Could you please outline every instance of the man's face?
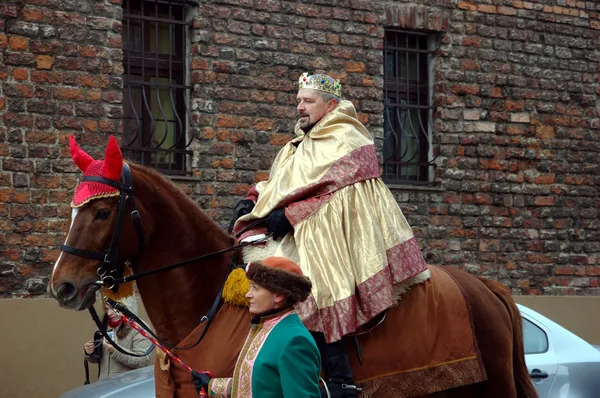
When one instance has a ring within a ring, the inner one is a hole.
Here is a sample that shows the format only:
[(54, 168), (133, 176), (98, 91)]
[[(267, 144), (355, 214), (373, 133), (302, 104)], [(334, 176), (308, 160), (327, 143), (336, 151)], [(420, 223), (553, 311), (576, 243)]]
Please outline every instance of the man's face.
[(249, 290), (245, 297), (249, 300), (249, 312), (254, 315), (261, 314), (279, 307), (279, 306), (283, 300), (283, 296), (272, 292), (261, 286), (253, 282), (251, 282)]
[(335, 100), (324, 101), (319, 92), (313, 89), (303, 88), (298, 91), (297, 98), (297, 108), (299, 115), (300, 127), (307, 132), (307, 129), (315, 124), (324, 116), (335, 108), (336, 104)]

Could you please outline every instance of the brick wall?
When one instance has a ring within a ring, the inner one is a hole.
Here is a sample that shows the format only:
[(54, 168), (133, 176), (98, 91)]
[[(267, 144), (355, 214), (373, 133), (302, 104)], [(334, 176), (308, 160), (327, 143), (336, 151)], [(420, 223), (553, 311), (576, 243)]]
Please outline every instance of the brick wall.
[(69, 204), (78, 176), (68, 153), (68, 135), (75, 133), (95, 157), (102, 153), (95, 149), (104, 146), (109, 133), (115, 132), (118, 121), (113, 118), (120, 113), (121, 81), (120, 46), (121, 6), (116, 2), (85, 0), (7, 0), (0, 5), (0, 278), (0, 296), (44, 294), (51, 266), (58, 256), (57, 246), (63, 238), (69, 213)]
[[(301, 2), (273, 0), (205, 0), (189, 10), (195, 21), (190, 33), (189, 77), (194, 87), (191, 104), (198, 127), (193, 145), (193, 176), (177, 181), (219, 222), (227, 221), (232, 206), (255, 182), (263, 179), (278, 148), (290, 139), (295, 117), (295, 83), (300, 72), (319, 70), (341, 79), (345, 96), (356, 104), (360, 119), (379, 138), (383, 128), (383, 38), (384, 26), (439, 32), (439, 45), (435, 65), (436, 134), (441, 143), (433, 188), (391, 187), (422, 245), (429, 262), (463, 267), (473, 272), (500, 279), (524, 294), (599, 294), (600, 240), (598, 210), (600, 107), (600, 2), (567, 0), (482, 0), (478, 1), (428, 0), (416, 3), (357, 0), (318, 0)], [(40, 294), (57, 252), (52, 248), (63, 229), (76, 176), (64, 145), (68, 133), (77, 133), (86, 148), (102, 147), (108, 134), (118, 131), (121, 98), (120, 1), (26, 0), (22, 5), (4, 5), (0, 33), (0, 85), (0, 215), (0, 296)]]

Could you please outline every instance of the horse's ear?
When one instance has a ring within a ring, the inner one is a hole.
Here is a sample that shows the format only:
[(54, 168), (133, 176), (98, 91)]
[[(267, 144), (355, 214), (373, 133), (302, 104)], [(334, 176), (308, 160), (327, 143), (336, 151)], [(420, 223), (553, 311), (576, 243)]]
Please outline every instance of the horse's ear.
[(117, 142), (115, 138), (111, 135), (109, 139), (105, 154), (105, 169), (107, 173), (106, 178), (120, 182), (123, 165), (123, 159), (121, 151)]
[(75, 163), (79, 169), (83, 172), (85, 172), (90, 164), (95, 160), (78, 146), (73, 135), (70, 135), (70, 150), (72, 158)]

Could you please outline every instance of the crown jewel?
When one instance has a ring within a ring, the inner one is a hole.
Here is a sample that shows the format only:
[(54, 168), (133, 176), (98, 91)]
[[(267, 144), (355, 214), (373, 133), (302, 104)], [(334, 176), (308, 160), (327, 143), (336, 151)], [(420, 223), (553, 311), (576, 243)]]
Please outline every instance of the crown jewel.
[(305, 71), (299, 78), (299, 89), (306, 88), (314, 89), (332, 94), (338, 97), (341, 97), (341, 84), (336, 80), (329, 76), (322, 74), (316, 74), (309, 76)]

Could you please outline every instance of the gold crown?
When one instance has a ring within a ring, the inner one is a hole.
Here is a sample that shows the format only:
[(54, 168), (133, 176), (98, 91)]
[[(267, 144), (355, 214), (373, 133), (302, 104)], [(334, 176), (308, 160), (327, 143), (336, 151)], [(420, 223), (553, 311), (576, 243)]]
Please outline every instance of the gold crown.
[(329, 76), (322, 74), (316, 74), (309, 76), (305, 71), (299, 78), (299, 89), (308, 88), (317, 90), (332, 94), (336, 96), (341, 98), (341, 86), (340, 82), (336, 80)]

